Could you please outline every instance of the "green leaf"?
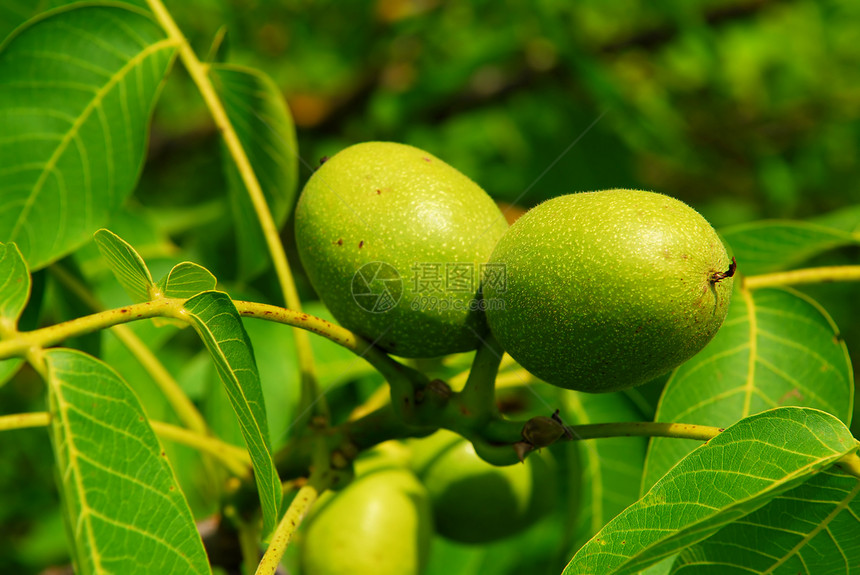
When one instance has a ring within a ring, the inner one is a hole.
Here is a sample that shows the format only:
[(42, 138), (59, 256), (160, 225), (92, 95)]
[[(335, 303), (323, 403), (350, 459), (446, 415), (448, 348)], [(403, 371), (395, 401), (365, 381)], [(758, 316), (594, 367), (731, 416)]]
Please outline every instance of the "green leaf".
[[(727, 427), (742, 418), (777, 406), (792, 405), (812, 407), (826, 411), (850, 424), (853, 401), (853, 371), (846, 347), (830, 317), (809, 297), (790, 289), (763, 289), (754, 291), (738, 290), (722, 328), (705, 349), (674, 371), (664, 390), (655, 420), (666, 422), (683, 422), (720, 427)], [(673, 465), (699, 444), (695, 441), (670, 438), (653, 438), (650, 443), (643, 481), (643, 491), (653, 484)]]
[(646, 569), (640, 571), (639, 575), (669, 575), (678, 556), (678, 554), (673, 554), (668, 556), (664, 559), (652, 565)]
[[(29, 300), (31, 288), (31, 280), (29, 272), (20, 252), (14, 243), (5, 244), (0, 242), (0, 338), (5, 331), (15, 330), (22, 312)], [(10, 358), (0, 361), (0, 386), (6, 383), (19, 370), (23, 363), (23, 358)]]
[(809, 481), (778, 497), (757, 511), (726, 527), (710, 538), (682, 552), (672, 573), (683, 575), (723, 575), (755, 573), (772, 573), (778, 575), (793, 575), (800, 573), (819, 575), (842, 575), (860, 572), (860, 481), (855, 477), (838, 472), (834, 467), (812, 477)]
[(148, 301), (152, 299), (152, 292), (153, 282), (150, 271), (144, 261), (135, 249), (121, 238), (107, 229), (100, 229), (94, 235), (94, 239), (102, 256), (107, 260), (108, 265), (120, 284), (133, 301), (137, 303)]
[[(298, 175), (298, 150), (293, 120), (282, 93), (268, 76), (255, 69), (225, 64), (212, 64), (209, 69), (210, 76), (261, 186), (276, 225), (282, 226), (294, 204)], [(249, 279), (267, 268), (270, 260), (266, 243), (253, 207), (234, 163), (225, 150), (225, 161), (237, 232), (239, 255), (239, 278)]]
[(751, 513), (783, 493), (796, 487), (843, 456), (857, 450), (858, 443), (844, 424), (830, 414), (807, 408), (783, 407), (755, 415), (740, 421), (692, 452), (674, 467), (641, 499), (611, 521), (575, 555), (564, 571), (566, 575), (600, 574), (605, 575), (632, 574), (714, 534), (723, 527)]
[(186, 299), (203, 292), (216, 289), (217, 281), (213, 274), (200, 265), (190, 262), (183, 262), (173, 267), (169, 273), (158, 282), (158, 287), (163, 296), (170, 298)]
[(14, 243), (5, 244), (0, 242), (0, 320), (4, 329), (15, 328), (30, 296), (31, 283), (29, 271), (21, 253)]
[[(643, 437), (620, 437), (578, 442), (581, 466), (581, 498), (572, 502), (578, 509), (578, 522), (572, 550), (578, 549), (610, 520), (638, 499), (640, 482), (647, 444), (647, 439)], [(563, 395), (566, 416), (575, 424), (603, 423), (641, 420), (641, 415), (624, 394), (590, 394), (570, 392)]]
[(851, 233), (855, 238), (860, 238), (860, 204), (839, 209), (828, 213), (816, 216), (807, 220), (811, 223), (829, 228)]
[(213, 359), (218, 372), (228, 394), (250, 454), (262, 507), (265, 536), (271, 533), (277, 521), (282, 495), (281, 486), (272, 456), (264, 398), (252, 347), (239, 315), (229, 296), (219, 292), (205, 292), (190, 299), (185, 303), (184, 308)]
[[(3, 0), (0, 4), (0, 41), (17, 27), (29, 19), (49, 9), (76, 3), (82, 2), (82, 0)], [(121, 0), (125, 3), (146, 7), (146, 0)]]
[(192, 516), (172, 471), (137, 399), (124, 382), (112, 369), (95, 358), (74, 350), (55, 349), (45, 352), (48, 375), (50, 412), (52, 416), (51, 433), (57, 462), (62, 502), (68, 525), (76, 571), (81, 574), (210, 573), (208, 560)]
[(15, 357), (2, 360), (0, 360), (0, 388), (4, 385), (14, 376), (15, 376), (23, 365), (23, 359), (21, 358)]
[(31, 269), (37, 269), (78, 248), (96, 231), (134, 188), (140, 172), (145, 151), (149, 117), (163, 79), (172, 62), (176, 47), (148, 15), (133, 7), (115, 6), (72, 6), (55, 10), (29, 22), (10, 36), (0, 50), (0, 176), (0, 187), (4, 194), (0, 215), (0, 239), (17, 242)]
[(824, 252), (843, 246), (860, 244), (860, 235), (811, 223), (785, 220), (766, 220), (733, 226), (719, 231), (723, 238), (731, 247), (738, 264), (738, 271), (747, 276), (774, 272), (790, 268)]

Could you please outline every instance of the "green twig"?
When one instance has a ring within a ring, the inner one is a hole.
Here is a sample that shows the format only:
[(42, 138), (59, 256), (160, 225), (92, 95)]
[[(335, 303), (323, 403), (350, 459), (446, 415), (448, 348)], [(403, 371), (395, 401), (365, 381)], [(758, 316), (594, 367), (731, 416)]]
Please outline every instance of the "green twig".
[[(248, 476), (250, 470), (251, 462), (250, 457), (246, 451), (215, 438), (163, 422), (150, 420), (150, 425), (155, 433), (161, 438), (173, 441), (193, 448), (213, 456), (224, 464), (231, 472), (240, 477)], [(0, 431), (4, 431), (48, 426), (52, 420), (49, 412), (31, 412), (0, 416)]]
[(296, 530), (309, 511), (311, 507), (325, 488), (325, 483), (316, 475), (311, 475), (309, 482), (299, 490), (273, 534), (271, 542), (264, 555), (256, 571), (256, 575), (270, 575), (275, 573), (282, 557)]
[(169, 403), (182, 424), (198, 434), (209, 434), (209, 429), (203, 416), (191, 400), (149, 347), (127, 326), (119, 325), (112, 328), (114, 334), (137, 360), (150, 376)]
[(248, 477), (251, 469), (251, 459), (247, 451), (213, 437), (159, 421), (150, 421), (150, 425), (155, 433), (161, 438), (185, 445), (216, 458), (235, 475), (239, 477)]
[[(116, 328), (131, 321), (161, 317), (184, 320), (182, 310), (185, 300), (168, 298), (161, 298), (156, 300), (103, 311), (32, 331), (3, 333), (3, 339), (0, 343), (0, 360), (18, 356), (25, 356), (30, 349), (49, 347), (57, 344), (68, 338), (108, 328)], [(352, 332), (315, 316), (289, 309), (265, 304), (241, 301), (233, 301), (241, 316), (273, 321), (316, 333), (346, 348), (367, 361), (391, 383), (405, 393), (428, 382), (426, 376), (396, 361), (381, 350)], [(145, 353), (141, 348), (136, 352), (145, 358)], [(155, 363), (146, 362), (151, 368)]]
[[(462, 390), (470, 374), (471, 369), (465, 369), (447, 380), (453, 390), (458, 391)], [(497, 380), (498, 383), (498, 377), (502, 377), (502, 372), (511, 367), (517, 365), (511, 356), (505, 353), (502, 356), (498, 369), (499, 373)]]
[(308, 513), (311, 507), (321, 494), (332, 485), (334, 477), (331, 467), (330, 454), (332, 450), (326, 443), (326, 436), (321, 434), (308, 436), (313, 443), (313, 471), (310, 475), (307, 484), (300, 488), (274, 532), (268, 547), (256, 571), (256, 575), (270, 575), (275, 573), (281, 559), (295, 532)]
[(771, 287), (819, 283), (860, 281), (860, 266), (832, 266), (809, 268), (751, 276), (744, 278), (744, 287), (750, 290)]
[(43, 348), (58, 344), (68, 338), (93, 332), (137, 320), (158, 317), (175, 317), (175, 311), (182, 307), (184, 300), (167, 298), (126, 306), (89, 315), (32, 331), (15, 333), (13, 337), (0, 341), (0, 359), (18, 356), (25, 356), (32, 347)]
[(498, 412), (495, 403), (495, 383), (503, 353), (494, 338), (490, 335), (480, 345), (473, 361), (472, 367), (462, 392), (460, 394), (460, 407), (465, 408), (466, 413), (471, 416), (478, 426)]
[(718, 435), (724, 430), (716, 427), (679, 423), (645, 422), (618, 422), (616, 423), (590, 424), (573, 426), (568, 427), (575, 440), (581, 440), (599, 438), (633, 436), (666, 437), (684, 439), (690, 439), (706, 441)]
[(0, 416), (0, 431), (4, 431), (37, 427), (44, 427), (50, 424), (51, 418), (49, 412), (34, 412), (30, 413), (22, 413)]
[(847, 473), (859, 479), (860, 479), (860, 457), (857, 452), (853, 452), (840, 459), (837, 463), (838, 467)]
[(352, 332), (325, 320), (303, 312), (270, 305), (243, 301), (233, 301), (234, 305), (242, 316), (278, 322), (318, 334), (346, 348), (364, 359), (385, 377), (391, 387), (392, 396), (398, 398), (397, 404), (398, 409), (405, 410), (404, 414), (408, 420), (411, 410), (403, 404), (415, 405), (415, 389), (420, 389), (427, 384), (428, 378), (421, 373), (396, 361), (383, 351), (364, 339)]
[[(135, 358), (152, 379), (172, 408), (183, 425), (200, 434), (208, 434), (209, 430), (204, 418), (173, 377), (154, 353), (131, 329), (124, 325), (115, 325), (111, 328), (113, 333)], [(51, 265), (49, 270), (59, 282), (94, 312), (103, 312), (104, 308), (77, 278), (58, 265)]]

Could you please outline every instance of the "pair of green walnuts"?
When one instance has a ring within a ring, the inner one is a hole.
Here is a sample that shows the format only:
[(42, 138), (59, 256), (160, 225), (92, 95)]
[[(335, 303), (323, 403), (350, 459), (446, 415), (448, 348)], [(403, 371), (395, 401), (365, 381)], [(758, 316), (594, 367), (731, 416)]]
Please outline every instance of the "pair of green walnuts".
[[(560, 196), (538, 205), (509, 227), (495, 201), (465, 175), (425, 151), (397, 143), (371, 142), (351, 146), (326, 161), (307, 182), (295, 212), (297, 249), (313, 287), (340, 323), (391, 354), (408, 358), (434, 357), (477, 349), (491, 332), (502, 348), (534, 376), (558, 387), (589, 392), (610, 392), (643, 383), (680, 365), (704, 347), (721, 326), (728, 309), (735, 267), (715, 231), (698, 213), (678, 200), (656, 193), (620, 189)], [(465, 543), (483, 543), (518, 533), (550, 510), (556, 477), (549, 452), (533, 454), (521, 465), (497, 469), (480, 460), (469, 442), (442, 430), (414, 444), (409, 466), (379, 457), (356, 463), (357, 479), (337, 494), (326, 494), (309, 519), (301, 557), (306, 573), (317, 575), (340, 573), (419, 573), (426, 560), (431, 532)]]
[(523, 465), (496, 467), (481, 460), (470, 443), (452, 432), (441, 430), (430, 437), (405, 443), (393, 441), (381, 445), (356, 461), (356, 478), (340, 492), (324, 494), (311, 513), (302, 536), (301, 554), (302, 572), (311, 575), (369, 574), (378, 575), (404, 575), (421, 573), (427, 562), (434, 532), (456, 543), (483, 544), (519, 533), (549, 513), (557, 502), (559, 474), (555, 460), (548, 450), (528, 457)]
[(735, 268), (716, 232), (701, 215), (677, 199), (651, 192), (619, 189), (560, 196), (538, 205), (509, 227), (497, 205), (478, 185), (449, 165), (420, 149), (397, 143), (371, 142), (350, 146), (326, 161), (311, 177), (301, 195), (295, 213), (297, 248), (313, 288), (340, 323), (393, 355), (410, 358), (434, 357), (476, 349), (489, 331), (516, 361), (538, 378), (559, 387), (588, 392), (610, 392), (641, 384), (673, 369), (700, 351), (714, 336), (727, 314)]

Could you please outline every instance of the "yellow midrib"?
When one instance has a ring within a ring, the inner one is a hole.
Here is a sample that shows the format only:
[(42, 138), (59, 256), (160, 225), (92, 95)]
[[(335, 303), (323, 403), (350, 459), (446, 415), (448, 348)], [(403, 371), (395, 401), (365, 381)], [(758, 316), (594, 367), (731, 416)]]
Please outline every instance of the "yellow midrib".
[[(67, 464), (73, 476), (74, 486), (81, 509), (81, 515), (80, 519), (84, 522), (90, 550), (89, 554), (93, 563), (94, 572), (99, 573), (104, 572), (101, 562), (101, 558), (96, 545), (96, 540), (91, 521), (92, 510), (89, 506), (86, 499), (86, 491), (82, 482), (82, 475), (78, 463), (78, 451), (74, 443), (72, 435), (69, 431), (71, 427), (68, 417), (68, 404), (63, 397), (61, 387), (55, 378), (51, 377), (49, 381), (55, 398), (62, 429), (59, 433), (63, 436), (65, 445), (68, 452), (68, 460)], [(77, 525), (74, 530), (77, 532)], [(64, 434), (62, 430), (67, 430)]]
[(165, 48), (175, 47), (179, 43), (170, 39), (164, 39), (147, 47), (132, 58), (121, 68), (117, 71), (105, 85), (96, 92), (94, 97), (81, 113), (60, 141), (55, 151), (45, 164), (39, 177), (26, 201), (9, 237), (10, 241), (16, 237), (25, 223), (30, 210), (31, 210), (42, 190), (48, 175), (51, 173), (71, 142), (94, 111), (99, 108), (107, 94), (140, 62), (153, 53)]

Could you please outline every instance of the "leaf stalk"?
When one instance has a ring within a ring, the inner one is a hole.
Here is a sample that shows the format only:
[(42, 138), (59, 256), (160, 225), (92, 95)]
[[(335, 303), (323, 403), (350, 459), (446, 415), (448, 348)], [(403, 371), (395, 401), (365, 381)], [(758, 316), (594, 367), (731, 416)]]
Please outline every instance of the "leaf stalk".
[(296, 530), (322, 492), (327, 488), (326, 473), (311, 475), (307, 484), (300, 488), (273, 534), (271, 542), (256, 570), (256, 575), (273, 575), (276, 571), (282, 557)]
[(836, 282), (853, 282), (860, 281), (860, 266), (844, 265), (846, 266), (829, 266), (808, 268), (744, 277), (743, 284), (745, 288), (751, 290), (771, 287)]

